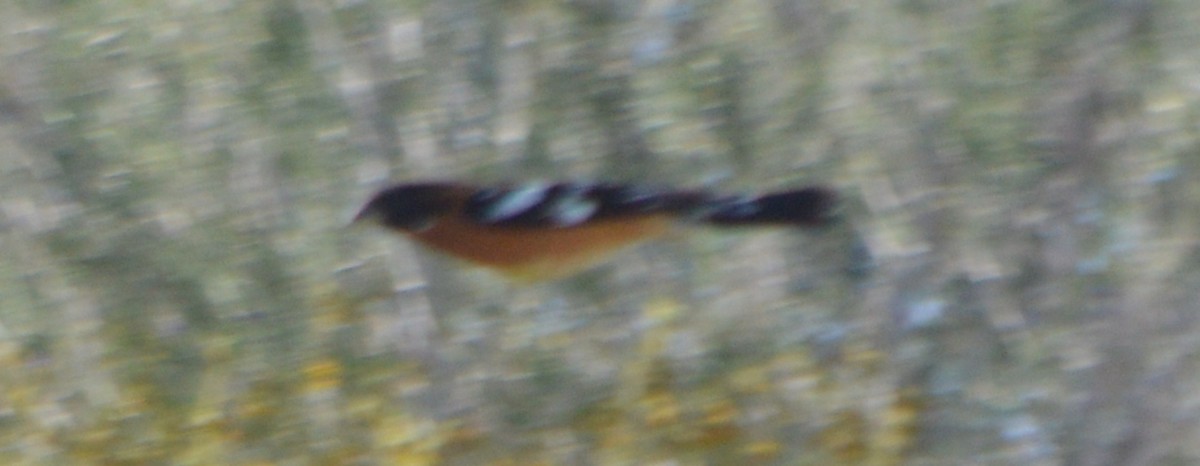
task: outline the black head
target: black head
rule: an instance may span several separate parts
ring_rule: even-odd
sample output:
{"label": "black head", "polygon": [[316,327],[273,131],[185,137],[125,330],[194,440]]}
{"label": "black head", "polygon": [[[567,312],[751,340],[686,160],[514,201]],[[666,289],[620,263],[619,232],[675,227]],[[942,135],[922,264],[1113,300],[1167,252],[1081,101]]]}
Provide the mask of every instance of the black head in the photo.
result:
{"label": "black head", "polygon": [[354,218],[354,223],[367,219],[373,219],[390,228],[404,231],[415,232],[429,227],[439,217],[451,212],[457,207],[456,202],[462,187],[451,183],[427,182],[397,185],[384,189],[373,196]]}

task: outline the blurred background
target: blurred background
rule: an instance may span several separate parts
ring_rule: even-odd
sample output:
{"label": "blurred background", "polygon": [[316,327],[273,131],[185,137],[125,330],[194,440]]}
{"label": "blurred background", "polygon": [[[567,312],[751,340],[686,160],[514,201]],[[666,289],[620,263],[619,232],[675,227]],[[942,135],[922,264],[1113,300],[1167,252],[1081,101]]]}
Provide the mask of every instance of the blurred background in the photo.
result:
{"label": "blurred background", "polygon": [[[1181,0],[888,0],[258,1],[13,0],[0,3],[0,461],[5,464],[256,465],[778,464],[955,465],[1186,465],[1200,463],[1200,183],[1200,86],[1200,3]],[[612,264],[569,280],[523,287],[421,250],[384,230],[346,226],[359,205],[388,182],[433,178],[474,180],[603,179],[755,192],[820,182],[843,194],[844,222],[816,232],[690,230],[620,255]]]}

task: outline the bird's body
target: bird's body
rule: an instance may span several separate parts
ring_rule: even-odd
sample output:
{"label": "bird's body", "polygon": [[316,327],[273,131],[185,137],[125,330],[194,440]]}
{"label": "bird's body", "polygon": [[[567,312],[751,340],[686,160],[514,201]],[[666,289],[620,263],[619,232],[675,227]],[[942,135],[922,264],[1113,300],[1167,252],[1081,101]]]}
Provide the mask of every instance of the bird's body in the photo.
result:
{"label": "bird's body", "polygon": [[395,185],[375,194],[355,219],[373,218],[431,248],[498,271],[521,282],[568,276],[600,263],[615,251],[664,235],[679,223],[700,223],[722,226],[784,225],[814,227],[828,222],[835,204],[835,194],[826,188],[812,187],[757,196],[720,196],[704,190],[675,190],[616,184],[564,183],[482,187],[452,182],[427,182]]}
{"label": "bird's body", "polygon": [[447,217],[426,230],[408,233],[429,247],[464,258],[483,266],[497,270],[518,281],[530,281],[568,275],[584,270],[602,261],[612,252],[665,234],[675,223],[667,216],[656,215],[618,221],[608,220],[577,227],[541,229],[533,235],[526,229],[475,225],[460,217]]}

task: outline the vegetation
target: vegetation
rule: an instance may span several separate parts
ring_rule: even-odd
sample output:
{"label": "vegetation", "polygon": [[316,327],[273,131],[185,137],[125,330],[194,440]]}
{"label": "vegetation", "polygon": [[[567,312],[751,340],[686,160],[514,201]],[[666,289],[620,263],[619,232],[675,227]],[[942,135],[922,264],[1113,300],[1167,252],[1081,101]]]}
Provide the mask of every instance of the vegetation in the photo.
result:
{"label": "vegetation", "polygon": [[[7,464],[552,464],[1181,465],[1199,462],[1200,267],[1200,114],[1199,5],[1185,1],[692,0],[450,1],[443,2],[278,0],[246,2],[16,0],[0,4],[0,375],[0,462]],[[387,233],[345,226],[357,205],[386,181],[443,177],[475,179],[598,178],[754,190],[816,182],[832,183],[846,196],[846,223],[818,233],[700,231],[626,253],[613,265],[565,282],[517,289],[487,274],[430,255]]]}

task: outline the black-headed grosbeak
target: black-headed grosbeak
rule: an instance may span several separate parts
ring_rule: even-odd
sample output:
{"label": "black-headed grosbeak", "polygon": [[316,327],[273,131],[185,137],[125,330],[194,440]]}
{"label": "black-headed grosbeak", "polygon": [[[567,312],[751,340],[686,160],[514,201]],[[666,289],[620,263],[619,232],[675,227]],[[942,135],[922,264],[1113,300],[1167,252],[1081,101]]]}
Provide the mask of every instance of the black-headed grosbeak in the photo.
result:
{"label": "black-headed grosbeak", "polygon": [[461,183],[436,181],[394,185],[375,194],[356,216],[355,221],[373,219],[432,248],[500,272],[521,282],[563,277],[594,266],[619,249],[663,235],[678,223],[696,223],[720,226],[750,226],[767,225],[813,227],[824,225],[833,218],[837,195],[829,188],[815,186],[754,196],[724,196],[705,190],[677,190],[625,184],[593,183],[533,183],[486,187]]}

